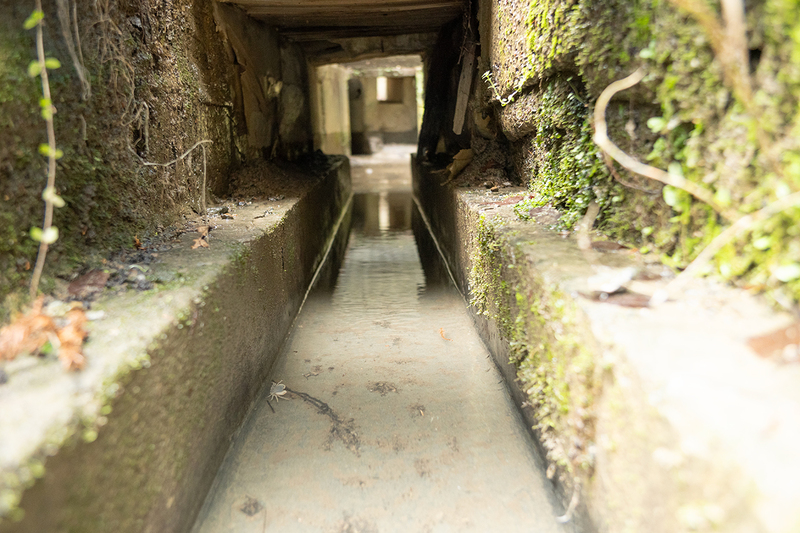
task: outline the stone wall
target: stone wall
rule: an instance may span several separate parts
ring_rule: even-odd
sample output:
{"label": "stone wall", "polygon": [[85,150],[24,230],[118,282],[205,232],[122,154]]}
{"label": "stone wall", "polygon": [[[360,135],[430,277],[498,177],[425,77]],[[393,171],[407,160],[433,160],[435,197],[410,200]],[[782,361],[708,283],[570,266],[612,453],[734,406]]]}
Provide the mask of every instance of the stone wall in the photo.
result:
{"label": "stone wall", "polygon": [[[65,26],[60,23],[56,0],[44,1],[46,54],[59,60],[62,67],[49,73],[55,113],[56,144],[65,154],[58,162],[56,188],[67,204],[56,211],[54,225],[60,229],[60,239],[50,247],[42,291],[50,292],[61,277],[86,264],[89,256],[128,246],[174,222],[182,212],[200,210],[204,160],[199,147],[183,160],[166,167],[144,165],[175,160],[199,141],[205,139],[207,193],[223,197],[228,193],[230,173],[243,163],[264,157],[294,158],[312,148],[305,59],[298,46],[281,42],[273,29],[246,18],[240,10],[211,0],[76,2],[74,14],[68,13]],[[38,146],[46,141],[45,122],[39,117],[40,79],[27,76],[28,65],[35,57],[34,32],[22,28],[34,4],[3,1],[0,5],[0,225],[0,322],[21,304],[35,259],[37,243],[29,237],[30,228],[41,224],[43,209],[41,193],[46,181],[46,159],[38,154]],[[87,83],[82,84],[76,72],[85,70]]]}

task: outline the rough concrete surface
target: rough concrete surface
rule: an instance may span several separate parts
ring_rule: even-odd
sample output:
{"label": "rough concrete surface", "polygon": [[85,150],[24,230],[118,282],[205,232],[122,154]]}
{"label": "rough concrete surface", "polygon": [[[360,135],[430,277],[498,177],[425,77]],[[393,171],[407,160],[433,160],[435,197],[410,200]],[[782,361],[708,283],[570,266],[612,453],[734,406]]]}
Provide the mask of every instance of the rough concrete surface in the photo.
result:
{"label": "rough concrete surface", "polygon": [[19,359],[6,366],[11,381],[0,388],[0,457],[3,515],[19,515],[16,503],[22,490],[36,477],[41,477],[21,498],[25,519],[17,524],[6,519],[0,525],[0,531],[112,531],[185,531],[191,524],[233,435],[260,389],[328,243],[350,191],[349,164],[343,159],[294,197],[239,207],[236,220],[219,220],[209,238],[210,248],[191,249],[196,234],[186,234],[151,267],[150,276],[161,281],[154,290],[102,298],[91,309],[104,315],[92,323],[85,351],[88,362],[84,372],[64,373],[56,362]]}
{"label": "rough concrete surface", "polygon": [[[565,237],[537,223],[518,220],[506,195],[483,190],[442,188],[423,177],[417,180],[415,191],[462,288],[467,291],[480,246],[480,225],[492,225],[496,245],[515,261],[514,268],[502,268],[500,280],[520,292],[536,290],[544,299],[553,294],[577,311],[571,321],[540,317],[567,338],[574,333],[593,357],[597,386],[595,396],[585,398],[588,443],[594,459],[585,471],[580,509],[590,527],[603,531],[754,531],[791,532],[799,528],[800,466],[795,449],[800,435],[800,366],[761,358],[746,345],[748,339],[787,325],[793,317],[774,311],[756,297],[706,279],[692,281],[681,295],[655,308],[629,308],[584,297],[597,277],[632,267],[639,273],[662,273],[662,267],[646,264],[634,252],[581,252],[573,236]],[[499,321],[481,314],[473,307],[475,321],[507,378],[513,380],[518,369],[509,363],[509,338]],[[539,435],[551,459],[553,443],[567,447],[576,434],[570,417]],[[670,277],[655,276],[628,284],[629,289],[648,296],[664,286]],[[523,410],[532,426],[541,422],[529,406]],[[516,399],[527,402],[525,387],[517,383]],[[519,310],[514,303],[509,307],[512,323]],[[556,382],[568,380],[569,373],[553,377]],[[495,290],[489,297],[502,300],[504,296]],[[563,498],[568,501],[572,492],[566,489]]]}

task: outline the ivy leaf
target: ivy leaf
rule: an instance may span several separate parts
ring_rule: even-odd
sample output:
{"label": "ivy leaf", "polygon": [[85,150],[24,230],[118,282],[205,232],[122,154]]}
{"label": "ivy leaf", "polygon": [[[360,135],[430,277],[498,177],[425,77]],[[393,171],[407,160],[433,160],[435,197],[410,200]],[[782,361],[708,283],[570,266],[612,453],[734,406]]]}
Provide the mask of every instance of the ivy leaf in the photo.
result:
{"label": "ivy leaf", "polygon": [[729,190],[725,188],[721,188],[716,191],[714,196],[714,200],[722,207],[729,207],[732,201],[731,194]]}
{"label": "ivy leaf", "polygon": [[788,282],[796,280],[800,278],[800,264],[796,263],[791,263],[789,264],[781,265],[773,270],[773,275],[779,280],[783,282]]}
{"label": "ivy leaf", "polygon": [[25,21],[23,24],[24,29],[28,30],[32,29],[39,24],[39,23],[44,17],[43,11],[39,10],[34,10],[31,14]]}
{"label": "ivy leaf", "polygon": [[51,150],[51,147],[47,144],[39,144],[39,148],[38,150],[41,155],[48,157],[53,157],[56,159],[60,159],[63,155],[63,151],[59,149],[55,149],[55,151]]}
{"label": "ivy leaf", "polygon": [[42,64],[38,61],[34,60],[29,64],[28,69],[28,73],[30,77],[36,77],[41,73],[42,69]]}
{"label": "ivy leaf", "polygon": [[762,236],[753,241],[753,247],[759,250],[765,250],[771,247],[771,241],[770,237]]}
{"label": "ivy leaf", "polygon": [[648,128],[655,133],[659,133],[663,130],[667,123],[665,119],[661,117],[651,117],[646,123]]}
{"label": "ivy leaf", "polygon": [[674,161],[669,164],[667,169],[669,174],[677,176],[683,178],[684,176],[681,164]]}
{"label": "ivy leaf", "polygon": [[38,242],[43,242],[47,244],[51,244],[57,241],[59,235],[58,228],[54,226],[52,226],[43,231],[42,228],[36,227],[31,228],[30,233],[32,239]]}
{"label": "ivy leaf", "polygon": [[668,185],[663,188],[662,193],[665,203],[671,207],[677,205],[679,198],[678,190],[674,187]]}
{"label": "ivy leaf", "polygon": [[46,202],[50,202],[56,207],[65,207],[65,202],[62,197],[58,195],[54,187],[46,187],[42,193],[42,197]]}

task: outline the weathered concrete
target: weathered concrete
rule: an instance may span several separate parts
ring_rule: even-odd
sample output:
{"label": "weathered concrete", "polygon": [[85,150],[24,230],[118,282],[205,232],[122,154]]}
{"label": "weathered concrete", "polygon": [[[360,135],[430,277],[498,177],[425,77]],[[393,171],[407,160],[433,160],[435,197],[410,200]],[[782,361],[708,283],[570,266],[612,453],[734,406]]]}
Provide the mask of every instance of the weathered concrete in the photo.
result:
{"label": "weathered concrete", "polygon": [[21,491],[37,477],[35,485],[24,493],[20,507],[26,515],[22,523],[2,522],[0,532],[29,532],[183,531],[189,529],[229,445],[263,383],[328,244],[341,211],[350,194],[349,164],[343,159],[317,179],[310,179],[298,196],[239,208],[235,221],[222,221],[210,235],[210,249],[190,249],[195,234],[183,234],[172,250],[161,252],[149,275],[162,282],[155,290],[103,298],[92,307],[105,315],[93,323],[85,350],[89,365],[81,373],[64,373],[56,362],[19,359],[6,366],[11,381],[0,389],[0,468],[0,509],[4,515],[19,515],[16,503]]}
{"label": "weathered concrete", "polygon": [[348,101],[348,69],[340,65],[327,65],[318,67],[309,66],[309,72],[314,138],[314,147],[328,154],[350,155],[351,151],[350,115]]}
{"label": "weathered concrete", "polygon": [[582,484],[577,520],[584,528],[618,532],[763,531],[787,533],[800,527],[800,514],[795,502],[800,501],[800,463],[795,452],[800,433],[800,368],[759,358],[746,345],[747,339],[786,325],[792,317],[773,312],[759,299],[707,280],[695,280],[679,299],[650,309],[633,309],[595,301],[578,295],[589,291],[589,278],[631,266],[651,281],[633,281],[631,289],[648,295],[664,285],[663,266],[645,263],[632,252],[610,253],[580,252],[574,238],[566,238],[537,223],[518,220],[505,196],[483,190],[445,188],[419,168],[414,189],[460,287],[469,295],[476,324],[513,390],[518,405],[535,431],[560,484],[565,502],[571,499],[576,482]]}

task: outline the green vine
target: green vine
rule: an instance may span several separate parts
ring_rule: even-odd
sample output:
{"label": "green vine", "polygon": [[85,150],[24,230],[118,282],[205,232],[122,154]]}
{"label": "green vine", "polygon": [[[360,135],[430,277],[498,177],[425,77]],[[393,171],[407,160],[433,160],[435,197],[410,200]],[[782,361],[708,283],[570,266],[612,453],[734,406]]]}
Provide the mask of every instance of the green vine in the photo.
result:
{"label": "green vine", "polygon": [[45,203],[45,213],[42,227],[33,227],[30,231],[31,238],[39,242],[39,246],[36,263],[30,284],[30,295],[31,301],[36,297],[49,245],[55,242],[58,238],[58,228],[53,225],[53,213],[55,207],[63,207],[65,203],[55,190],[56,161],[63,156],[63,152],[57,148],[56,143],[53,116],[56,111],[52,101],[48,76],[48,70],[60,68],[60,63],[56,58],[46,57],[44,49],[42,27],[44,16],[41,0],[36,0],[35,9],[22,26],[27,30],[36,29],[36,37],[37,59],[29,63],[28,74],[32,77],[40,76],[42,84],[42,97],[40,101],[41,115],[46,123],[48,143],[39,145],[39,153],[48,158],[47,184],[42,193],[42,198]]}

